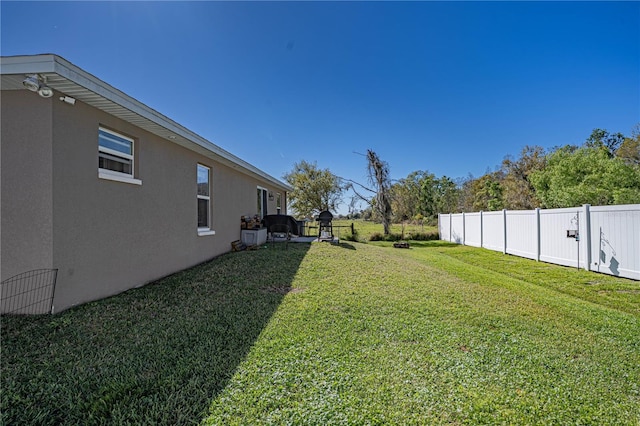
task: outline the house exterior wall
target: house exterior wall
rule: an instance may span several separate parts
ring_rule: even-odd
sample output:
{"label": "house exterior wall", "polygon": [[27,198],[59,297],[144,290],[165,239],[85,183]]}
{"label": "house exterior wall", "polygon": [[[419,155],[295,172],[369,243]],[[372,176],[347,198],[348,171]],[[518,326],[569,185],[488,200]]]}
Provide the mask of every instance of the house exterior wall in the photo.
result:
{"label": "house exterior wall", "polygon": [[[3,91],[2,170],[2,275],[17,273],[45,266],[59,268],[53,305],[55,312],[89,301],[113,295],[197,264],[229,251],[232,241],[240,239],[240,216],[256,211],[256,187],[260,186],[277,193],[283,190],[146,131],[79,101],[72,105],[57,101],[58,93],[49,99],[43,99],[29,91]],[[134,177],[143,182],[139,185],[98,178],[98,129],[100,125],[134,139]],[[200,236],[197,231],[197,200],[196,172],[198,163],[211,168],[211,228],[216,234]],[[22,180],[21,187],[5,192],[5,185]],[[12,257],[4,257],[17,243],[19,248]],[[275,197],[268,208],[275,213]],[[12,123],[5,133],[5,120]],[[32,199],[37,200],[37,208],[27,209],[33,206]],[[30,146],[20,146],[26,140]],[[20,229],[12,230],[17,222]],[[33,174],[31,164],[38,174]]]}
{"label": "house exterior wall", "polygon": [[[0,227],[0,271],[2,281],[26,271],[44,268],[53,268],[53,241],[52,158],[52,99],[43,99],[25,91],[6,91],[0,97],[1,118],[0,149],[1,154],[0,165],[1,174]],[[3,286],[2,300],[6,303],[6,293],[11,290]],[[5,310],[6,306],[0,306],[1,311]]]}

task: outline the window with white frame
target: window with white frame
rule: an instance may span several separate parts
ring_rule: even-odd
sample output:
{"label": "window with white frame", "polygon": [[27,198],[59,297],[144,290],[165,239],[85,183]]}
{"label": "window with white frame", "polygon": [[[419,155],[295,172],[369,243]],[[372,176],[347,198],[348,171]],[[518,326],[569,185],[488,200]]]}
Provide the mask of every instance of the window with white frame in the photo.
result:
{"label": "window with white frame", "polygon": [[210,168],[199,164],[197,166],[197,197],[198,231],[205,231],[210,230],[210,219],[211,221],[210,212]]}
{"label": "window with white frame", "polygon": [[134,172],[134,140],[128,137],[110,130],[101,127],[99,128],[98,149],[99,171],[103,173],[125,178],[133,178]]}
{"label": "window with white frame", "polygon": [[267,212],[267,189],[257,186],[257,213],[261,219],[265,217],[268,213]]}
{"label": "window with white frame", "polygon": [[276,205],[277,213],[280,214],[281,214],[282,206],[282,195],[281,193],[277,193],[276,196]]}

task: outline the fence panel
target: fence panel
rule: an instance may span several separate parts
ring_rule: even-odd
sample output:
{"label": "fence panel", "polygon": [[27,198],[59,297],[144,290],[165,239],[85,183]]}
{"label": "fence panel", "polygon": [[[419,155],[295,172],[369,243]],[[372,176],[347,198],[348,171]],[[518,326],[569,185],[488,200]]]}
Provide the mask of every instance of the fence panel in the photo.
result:
{"label": "fence panel", "polygon": [[538,261],[538,242],[537,215],[535,210],[526,210],[521,211],[506,211],[506,230],[507,234],[506,253],[528,258]]}
{"label": "fence panel", "polygon": [[483,212],[483,233],[482,237],[483,243],[483,247],[491,250],[500,251],[504,251],[504,216],[502,211],[497,212]]}
{"label": "fence panel", "polygon": [[579,263],[579,241],[572,237],[567,237],[567,231],[574,231],[578,232],[580,223],[584,218],[580,217],[582,208],[568,208],[566,209],[553,209],[540,211],[540,260],[565,266],[584,267],[582,260],[582,255]]}
{"label": "fence panel", "polygon": [[26,272],[15,276],[0,282],[0,313],[5,314],[42,314],[51,313],[55,289],[57,273],[58,269],[39,269]]}
{"label": "fence panel", "polygon": [[451,232],[450,241],[460,244],[464,244],[464,223],[462,214],[455,214],[451,216]]}
{"label": "fence panel", "polygon": [[441,240],[447,241],[451,241],[450,228],[450,214],[439,214],[438,222],[439,234]]}
{"label": "fence panel", "polygon": [[504,211],[441,215],[439,224],[441,239],[462,244],[479,247],[560,265],[583,268],[607,274],[640,280],[640,204],[616,206],[600,206],[592,207],[588,205],[572,208],[525,211]]}
{"label": "fence panel", "polygon": [[590,207],[590,237],[591,258],[590,269],[598,272],[640,280],[640,205],[626,205],[622,206]]}
{"label": "fence panel", "polygon": [[469,246],[480,247],[482,246],[482,213],[466,213],[464,217],[465,221],[465,237],[464,244]]}

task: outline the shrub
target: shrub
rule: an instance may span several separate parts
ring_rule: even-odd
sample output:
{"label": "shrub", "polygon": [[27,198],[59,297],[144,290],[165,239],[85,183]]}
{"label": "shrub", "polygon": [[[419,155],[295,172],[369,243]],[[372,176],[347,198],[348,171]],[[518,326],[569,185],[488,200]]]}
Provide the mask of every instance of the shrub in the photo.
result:
{"label": "shrub", "polygon": [[383,234],[378,232],[373,232],[369,237],[369,241],[383,241]]}
{"label": "shrub", "polygon": [[408,240],[420,241],[424,241],[439,240],[439,233],[436,231],[433,231],[429,232],[421,232],[409,233],[407,237]]}
{"label": "shrub", "polygon": [[346,234],[343,238],[343,240],[348,241],[356,242],[360,241],[358,239],[357,232],[354,234],[350,234],[352,233]]}
{"label": "shrub", "polygon": [[399,233],[391,233],[387,235],[377,232],[370,234],[369,241],[388,241],[393,242],[403,240],[426,241],[435,240],[439,240],[439,235],[437,231],[433,231],[429,232],[413,232],[405,234],[405,238]]}
{"label": "shrub", "polygon": [[377,232],[374,233],[369,236],[369,241],[398,241],[403,239],[401,234],[397,233],[391,233],[387,235]]}

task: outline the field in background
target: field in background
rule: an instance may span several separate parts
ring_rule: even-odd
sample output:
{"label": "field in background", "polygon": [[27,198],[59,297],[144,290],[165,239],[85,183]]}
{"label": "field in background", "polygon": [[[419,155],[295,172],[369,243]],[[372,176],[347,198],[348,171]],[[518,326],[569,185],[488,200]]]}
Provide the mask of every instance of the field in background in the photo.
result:
{"label": "field in background", "polygon": [[[372,235],[374,240],[381,240],[386,238],[383,235],[383,225],[372,221],[340,219],[333,220],[334,230],[334,234],[342,240],[367,242],[372,240]],[[438,240],[437,236],[438,230],[437,226],[433,226],[410,224],[393,224],[391,226],[391,233],[386,239],[389,241],[395,241],[403,239],[424,240]],[[354,237],[350,228],[352,223],[356,233]],[[312,226],[315,223],[311,222]]]}

